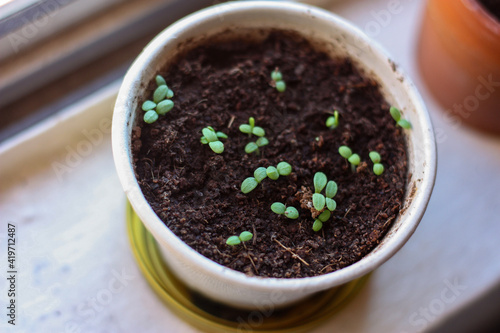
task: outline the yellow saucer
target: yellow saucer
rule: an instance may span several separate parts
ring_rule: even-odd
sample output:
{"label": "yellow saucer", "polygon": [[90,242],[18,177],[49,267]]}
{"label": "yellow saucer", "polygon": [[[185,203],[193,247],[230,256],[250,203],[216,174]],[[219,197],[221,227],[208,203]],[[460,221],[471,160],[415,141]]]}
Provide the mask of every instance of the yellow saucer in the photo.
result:
{"label": "yellow saucer", "polygon": [[127,201],[127,229],[133,252],[141,270],[152,288],[173,313],[191,325],[205,332],[219,333],[224,332],[232,333],[241,332],[284,332],[288,333],[297,332],[307,332],[326,321],[343,308],[359,291],[367,281],[368,275],[341,286],[317,294],[310,298],[286,308],[272,311],[244,310],[236,309],[214,302],[190,290],[177,279],[169,270],[162,258],[155,240],[132,209],[131,205]]}

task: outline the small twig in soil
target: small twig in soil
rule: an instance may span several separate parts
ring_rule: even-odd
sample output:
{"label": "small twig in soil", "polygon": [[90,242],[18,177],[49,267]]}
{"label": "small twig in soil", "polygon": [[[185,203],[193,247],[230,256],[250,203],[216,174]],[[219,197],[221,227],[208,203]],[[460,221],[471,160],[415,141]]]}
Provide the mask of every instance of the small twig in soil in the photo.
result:
{"label": "small twig in soil", "polygon": [[289,248],[285,246],[280,242],[276,239],[273,240],[276,242],[284,249],[292,255],[292,257],[299,260],[307,266],[311,266],[309,264],[298,255],[295,253]]}
{"label": "small twig in soil", "polygon": [[251,257],[251,256],[248,252],[247,255],[249,259],[257,274],[258,276],[259,274],[259,273],[258,269],[257,269],[255,264]]}
{"label": "small twig in soil", "polygon": [[354,206],[350,205],[343,218],[347,218],[346,217],[350,211],[353,207]]}
{"label": "small twig in soil", "polygon": [[199,101],[198,102],[195,106],[197,106],[202,103],[205,102],[209,101],[207,100],[209,99],[202,99]]}
{"label": "small twig in soil", "polygon": [[322,268],[319,272],[320,273],[321,273],[327,268],[333,266],[333,264],[330,264]]}
{"label": "small twig in soil", "polygon": [[256,244],[257,234],[256,230],[254,225],[252,225],[253,232],[254,238],[253,236],[253,240],[252,242],[254,246]]}
{"label": "small twig in soil", "polygon": [[394,220],[395,218],[395,216],[390,217],[385,223],[384,222],[383,228],[385,228],[387,224],[388,224]]}
{"label": "small twig in soil", "polygon": [[227,128],[231,128],[232,125],[236,117],[234,116],[235,115],[231,116],[231,118],[228,124]]}

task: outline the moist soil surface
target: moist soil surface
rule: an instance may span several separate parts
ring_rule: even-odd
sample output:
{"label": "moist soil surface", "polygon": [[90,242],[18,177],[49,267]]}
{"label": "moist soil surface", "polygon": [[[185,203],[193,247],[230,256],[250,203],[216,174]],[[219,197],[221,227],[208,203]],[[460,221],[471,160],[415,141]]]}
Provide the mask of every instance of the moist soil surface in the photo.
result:
{"label": "moist soil surface", "polygon": [[500,1],[498,0],[478,0],[489,12],[495,16],[498,21],[500,21]]}
{"label": "moist soil surface", "polygon": [[[349,59],[334,59],[312,47],[308,42],[289,32],[272,31],[265,40],[257,43],[239,41],[209,42],[188,51],[170,66],[160,71],[175,94],[175,107],[151,125],[140,120],[133,131],[132,146],[136,175],[143,193],[160,219],[182,240],[201,254],[218,263],[249,275],[285,278],[309,277],[328,273],[355,263],[372,250],[381,240],[400,210],[406,186],[407,160],[403,131],[390,116],[388,104],[381,95],[377,82],[362,74]],[[313,191],[313,175],[320,171],[338,183],[337,207],[329,221],[324,223],[321,231],[314,233],[312,212],[305,202]],[[248,195],[240,191],[241,181],[252,176],[257,167],[275,166],[281,161],[286,161],[294,167],[290,176],[281,176],[275,181],[267,178]],[[247,143],[258,139],[239,132],[239,125],[247,123],[250,116],[254,117],[256,126],[264,128],[270,144],[260,149],[260,154],[246,154],[244,148]],[[223,154],[215,154],[208,146],[200,143],[201,131],[206,125],[228,134]],[[272,213],[270,205],[278,201],[298,209],[300,216],[296,221]],[[348,145],[363,161],[353,173],[350,164],[337,152],[340,145]],[[368,153],[374,150],[380,153],[386,171],[380,176],[374,175]],[[226,245],[227,237],[249,231],[254,234],[253,240],[238,246]],[[288,89],[282,94],[274,88],[270,75],[277,66],[282,73]],[[324,123],[335,108],[340,114],[340,125],[332,131]],[[146,95],[151,97],[157,85],[152,82]]]}

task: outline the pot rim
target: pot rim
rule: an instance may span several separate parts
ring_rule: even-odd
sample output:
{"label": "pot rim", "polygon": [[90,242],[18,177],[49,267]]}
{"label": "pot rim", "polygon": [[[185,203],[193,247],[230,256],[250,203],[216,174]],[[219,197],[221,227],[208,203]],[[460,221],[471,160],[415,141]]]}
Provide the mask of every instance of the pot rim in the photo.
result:
{"label": "pot rim", "polygon": [[[367,274],[382,264],[395,254],[406,242],[416,229],[425,211],[434,186],[436,170],[436,145],[430,118],[422,99],[411,80],[397,67],[394,72],[399,77],[415,107],[419,121],[426,134],[422,143],[425,157],[424,175],[426,175],[419,184],[419,189],[412,199],[412,203],[404,215],[405,220],[389,239],[378,246],[356,263],[336,271],[318,276],[301,278],[286,278],[252,277],[221,265],[205,257],[180,240],[160,219],[149,205],[142,193],[135,176],[131,160],[130,137],[129,109],[134,105],[134,87],[139,87],[140,77],[150,63],[165,43],[172,42],[179,34],[198,22],[221,17],[236,12],[254,12],[259,10],[292,12],[306,14],[314,19],[332,21],[368,44],[376,55],[391,62],[389,55],[379,44],[368,38],[363,32],[335,14],[309,5],[287,2],[263,1],[244,1],[235,3],[226,3],[210,7],[189,15],[165,29],[150,42],[134,62],[127,73],[119,91],[113,117],[112,128],[112,147],[115,164],[120,181],[127,196],[135,211],[149,230],[160,244],[167,243],[176,250],[176,254],[184,260],[194,261],[201,270],[218,277],[224,283],[235,283],[243,287],[248,286],[261,291],[284,290],[314,287],[327,288],[342,284]],[[384,239],[390,234],[389,230]]]}

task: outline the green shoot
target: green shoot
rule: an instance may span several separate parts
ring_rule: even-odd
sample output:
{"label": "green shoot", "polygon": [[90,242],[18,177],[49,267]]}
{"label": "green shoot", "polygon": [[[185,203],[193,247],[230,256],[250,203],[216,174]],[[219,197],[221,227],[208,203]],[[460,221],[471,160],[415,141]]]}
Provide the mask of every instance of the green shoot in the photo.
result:
{"label": "green shoot", "polygon": [[323,223],[318,219],[316,219],[314,223],[312,228],[313,230],[313,231],[317,232],[321,230],[323,226]]}
{"label": "green shoot", "polygon": [[168,99],[167,99],[158,103],[156,107],[156,112],[160,115],[164,115],[170,111],[174,106],[174,102]]}
{"label": "green shoot", "polygon": [[314,176],[313,182],[314,182],[315,193],[319,193],[323,190],[327,183],[327,178],[325,174],[321,172],[317,172]]}
{"label": "green shoot", "polygon": [[411,129],[412,127],[410,122],[405,119],[402,119],[401,116],[401,112],[396,107],[392,106],[390,108],[390,113],[392,117],[396,122],[399,126],[405,129]]}
{"label": "green shoot", "polygon": [[269,143],[268,139],[264,137],[265,135],[265,130],[261,127],[255,125],[255,119],[250,116],[248,124],[243,124],[239,126],[240,132],[248,134],[251,138],[252,134],[260,138],[253,142],[248,143],[245,147],[245,152],[249,154],[254,153],[259,154],[259,148],[268,145]]}
{"label": "green shoot", "polygon": [[249,136],[254,135],[261,137],[265,136],[265,131],[262,127],[256,126],[255,125],[255,119],[252,117],[249,118],[249,123],[240,125],[239,128],[242,133],[249,134]]}
{"label": "green shoot", "polygon": [[284,92],[286,89],[286,83],[283,81],[280,81],[276,82],[276,88],[278,92]]}
{"label": "green shoot", "polygon": [[257,168],[254,172],[254,177],[249,177],[244,180],[241,185],[241,191],[245,194],[249,193],[257,187],[264,179],[268,177],[273,180],[277,180],[281,176],[287,176],[291,173],[292,169],[291,165],[286,162],[280,162],[277,167],[269,166],[268,168],[262,167]]}
{"label": "green shoot", "polygon": [[271,210],[275,213],[279,215],[283,215],[285,213],[286,207],[285,205],[279,202],[276,202],[271,205]]}
{"label": "green shoot", "polygon": [[239,237],[242,242],[245,242],[251,240],[253,238],[253,234],[252,233],[247,231],[243,231],[240,235]]}
{"label": "green shoot", "polygon": [[333,198],[336,194],[338,190],[338,187],[335,181],[329,181],[326,186],[326,188],[325,193],[327,198]]}
{"label": "green shoot", "polygon": [[312,199],[314,208],[319,211],[323,210],[326,204],[326,200],[325,196],[319,193],[314,193]]}
{"label": "green shoot", "polygon": [[292,167],[289,163],[285,162],[279,162],[276,168],[277,168],[278,172],[281,176],[286,176],[290,175],[291,171],[292,171]]}
{"label": "green shoot", "polygon": [[[324,222],[328,221],[331,216],[331,212],[335,210],[337,206],[336,202],[332,198],[337,194],[338,188],[337,183],[332,180],[327,182],[327,178],[325,174],[321,172],[317,172],[314,176],[313,180],[316,194],[315,192],[312,197],[313,208],[322,213],[315,219],[313,226],[313,230],[316,232],[322,229]],[[321,194],[321,190],[325,189],[325,195]]]}
{"label": "green shoot", "polygon": [[250,192],[255,189],[260,182],[257,181],[256,178],[252,177],[247,177],[243,182],[241,186],[241,191],[245,194],[249,193]]}
{"label": "green shoot", "polygon": [[381,157],[379,153],[375,151],[373,151],[369,153],[369,156],[373,163],[374,163],[373,167],[373,171],[375,175],[379,176],[380,175],[384,172],[384,166],[380,163],[381,161]]}
{"label": "green shoot", "polygon": [[155,79],[156,81],[157,86],[159,86],[166,85],[166,81],[165,80],[161,75],[157,75]]}
{"label": "green shoot", "polygon": [[144,120],[145,122],[150,124],[155,122],[158,118],[158,114],[155,111],[151,110],[149,111],[147,111],[144,115]]}
{"label": "green shoot", "polygon": [[252,239],[253,238],[253,234],[252,233],[247,231],[243,231],[239,236],[231,236],[227,239],[226,244],[231,246],[235,246],[241,244],[242,242],[246,242]]}
{"label": "green shoot", "polygon": [[256,142],[252,142],[248,143],[245,147],[245,152],[249,154],[254,152],[257,154],[259,154],[259,148],[265,146],[269,144],[269,143],[268,139],[264,137],[260,137]]}
{"label": "green shoot", "polygon": [[299,216],[298,210],[292,206],[288,207],[287,207],[283,204],[279,202],[276,202],[271,205],[271,210],[275,213],[279,215],[283,215],[290,219],[297,219]]}
{"label": "green shoot", "polygon": [[156,103],[158,103],[165,99],[168,91],[168,89],[167,85],[161,85],[157,87],[157,88],[154,92],[153,97],[153,101]]}
{"label": "green shoot", "polygon": [[152,109],[156,108],[157,104],[152,101],[148,100],[144,102],[142,106],[142,110],[148,112],[146,111],[154,110]]}
{"label": "green shoot", "polygon": [[269,178],[273,180],[277,180],[279,177],[279,173],[276,167],[272,166],[270,166],[266,169],[266,173]]}
{"label": "green shoot", "polygon": [[286,84],[283,80],[283,78],[282,74],[277,67],[271,74],[271,79],[273,80],[275,87],[276,88],[278,92],[284,92],[286,89]]}
{"label": "green shoot", "polygon": [[215,153],[220,154],[224,151],[224,144],[218,139],[221,138],[227,138],[227,135],[221,132],[216,132],[212,127],[208,126],[208,127],[202,129],[203,136],[201,137],[200,142],[203,144],[208,144],[209,146]]}
{"label": "green shoot", "polygon": [[258,167],[254,172],[254,177],[258,183],[262,182],[267,176],[267,169],[264,167]]}
{"label": "green shoot", "polygon": [[348,160],[351,165],[352,171],[355,172],[356,170],[356,166],[360,165],[361,160],[359,155],[357,154],[353,154],[351,149],[349,147],[345,146],[341,146],[338,150],[340,155]]}
{"label": "green shoot", "polygon": [[282,73],[280,72],[279,71],[277,67],[271,74],[271,76],[272,80],[276,82],[281,81],[282,81],[283,77],[282,79]]}
{"label": "green shoot", "polygon": [[332,130],[338,127],[339,123],[339,114],[337,110],[334,111],[334,116],[330,116],[327,120],[326,122],[326,126]]}
{"label": "green shoot", "polygon": [[[170,100],[174,95],[173,91],[169,89],[164,78],[160,75],[156,75],[155,79],[157,86],[153,94],[153,101],[147,99],[142,105],[142,110],[146,112],[144,116],[144,121],[147,123],[152,123],[156,121],[159,115],[164,115],[170,111],[171,111],[174,106],[174,102]],[[220,150],[220,145],[215,143],[215,149]]]}

